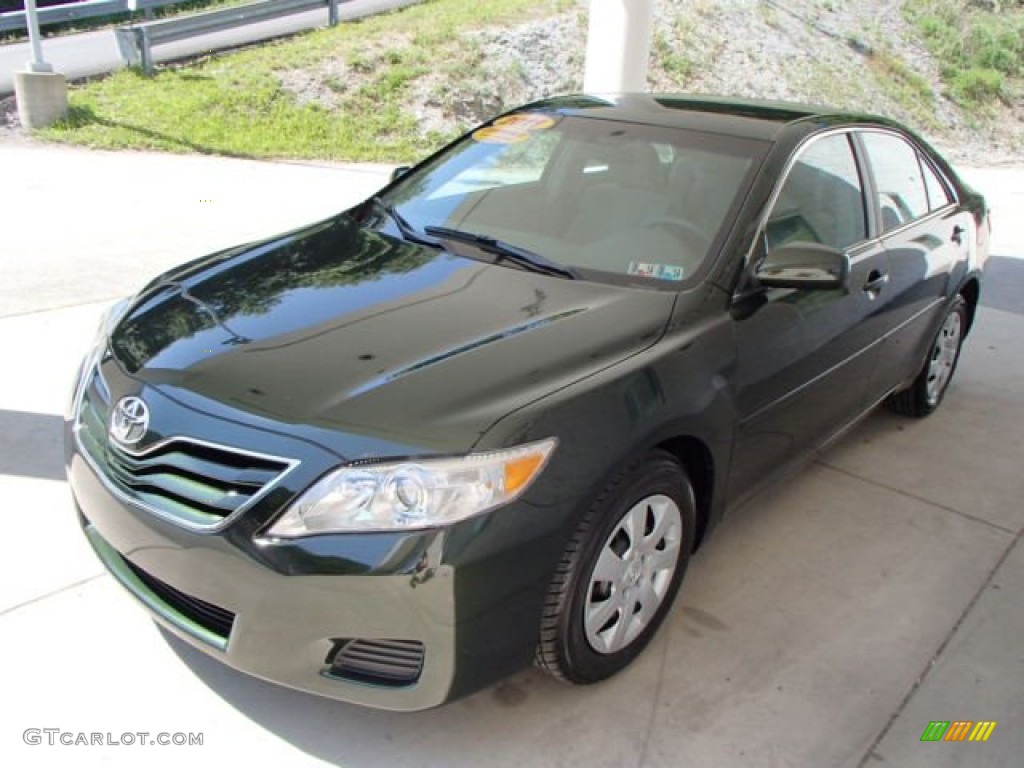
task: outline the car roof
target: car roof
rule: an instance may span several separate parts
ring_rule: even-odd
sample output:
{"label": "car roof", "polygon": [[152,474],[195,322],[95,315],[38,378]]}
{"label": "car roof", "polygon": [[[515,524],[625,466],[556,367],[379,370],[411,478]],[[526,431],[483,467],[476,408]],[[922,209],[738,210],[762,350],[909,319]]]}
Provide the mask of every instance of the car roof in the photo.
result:
{"label": "car roof", "polygon": [[887,119],[872,115],[851,113],[831,107],[790,102],[732,98],[695,94],[620,93],[599,95],[579,94],[551,98],[529,104],[515,111],[550,111],[577,116],[706,131],[755,139],[774,141],[786,129],[801,123],[806,130],[849,124],[877,124],[899,128],[903,127]]}

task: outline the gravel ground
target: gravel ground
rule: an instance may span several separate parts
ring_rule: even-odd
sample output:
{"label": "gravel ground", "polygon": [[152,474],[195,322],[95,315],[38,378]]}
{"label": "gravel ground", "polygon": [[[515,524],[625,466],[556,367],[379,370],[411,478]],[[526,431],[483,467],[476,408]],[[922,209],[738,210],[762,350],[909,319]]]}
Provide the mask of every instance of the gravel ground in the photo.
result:
{"label": "gravel ground", "polygon": [[13,95],[5,98],[0,98],[0,139],[5,139],[18,133],[20,126],[20,122],[18,118],[16,103]]}

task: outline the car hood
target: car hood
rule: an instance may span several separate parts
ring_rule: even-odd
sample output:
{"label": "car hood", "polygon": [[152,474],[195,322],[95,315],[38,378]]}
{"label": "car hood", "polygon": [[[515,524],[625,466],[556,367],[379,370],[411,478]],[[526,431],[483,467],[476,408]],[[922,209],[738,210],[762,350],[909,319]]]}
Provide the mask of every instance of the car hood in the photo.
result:
{"label": "car hood", "polygon": [[674,294],[563,279],[476,261],[397,239],[364,227],[345,214],[270,241],[208,257],[163,276],[141,292],[111,335],[111,350],[125,373],[203,410],[247,415],[285,425],[314,427],[320,435],[340,435],[331,449],[352,457],[340,436],[350,432],[431,451],[467,450],[498,419],[518,407],[648,347],[660,337],[671,314]]}

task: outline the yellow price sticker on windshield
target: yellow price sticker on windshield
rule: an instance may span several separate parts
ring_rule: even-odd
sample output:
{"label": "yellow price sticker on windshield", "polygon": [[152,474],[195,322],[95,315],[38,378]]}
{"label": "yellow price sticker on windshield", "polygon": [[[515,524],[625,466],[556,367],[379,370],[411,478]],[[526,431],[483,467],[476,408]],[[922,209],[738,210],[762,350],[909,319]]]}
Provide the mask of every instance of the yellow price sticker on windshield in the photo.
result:
{"label": "yellow price sticker on windshield", "polygon": [[494,121],[494,126],[503,126],[514,127],[522,130],[529,131],[545,130],[555,125],[555,120],[545,115],[535,114],[515,114],[502,117]]}
{"label": "yellow price sticker on windshield", "polygon": [[477,141],[486,143],[503,144],[511,144],[521,142],[530,138],[530,133],[517,128],[500,126],[495,125],[479,129],[471,135]]}
{"label": "yellow price sticker on windshield", "polygon": [[545,130],[555,125],[555,120],[548,116],[536,114],[516,114],[499,118],[490,125],[479,129],[471,135],[474,140],[487,143],[504,144],[510,144],[522,142],[530,138],[532,132]]}

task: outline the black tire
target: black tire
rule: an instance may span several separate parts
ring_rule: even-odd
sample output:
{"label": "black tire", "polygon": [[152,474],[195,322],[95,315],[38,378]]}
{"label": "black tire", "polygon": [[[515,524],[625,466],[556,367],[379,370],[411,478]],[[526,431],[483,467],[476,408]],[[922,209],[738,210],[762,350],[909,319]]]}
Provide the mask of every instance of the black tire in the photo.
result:
{"label": "black tire", "polygon": [[[952,303],[935,338],[929,348],[928,356],[911,386],[890,396],[887,401],[888,407],[895,412],[908,417],[922,418],[934,412],[941,403],[955,372],[968,322],[966,303],[962,296],[957,296]],[[932,364],[941,365],[944,345],[946,349],[945,371],[939,380]],[[955,340],[951,337],[951,323],[956,327]]]}
{"label": "black tire", "polygon": [[[628,665],[650,641],[670,609],[685,572],[694,541],[696,510],[693,488],[681,464],[671,455],[662,451],[653,451],[620,472],[611,480],[581,520],[567,546],[547,593],[536,657],[537,665],[556,678],[575,684],[589,684],[608,678]],[[592,584],[596,567],[603,552],[625,547],[621,563],[631,563],[623,570],[622,583],[633,581],[625,588],[609,582]],[[604,634],[588,631],[583,611],[590,609],[597,615],[602,599],[613,603],[613,596],[619,606],[610,621],[616,622]],[[622,648],[595,649],[589,637],[599,640],[609,634],[626,643]],[[643,520],[643,535],[629,539],[627,518],[636,521]],[[676,543],[674,570],[669,574],[666,564],[672,560]],[[620,621],[625,628],[621,637],[616,634]],[[676,516],[669,501],[674,503],[679,523],[676,530]],[[654,599],[659,588],[663,591],[658,602]],[[632,632],[639,632],[625,642]]]}

